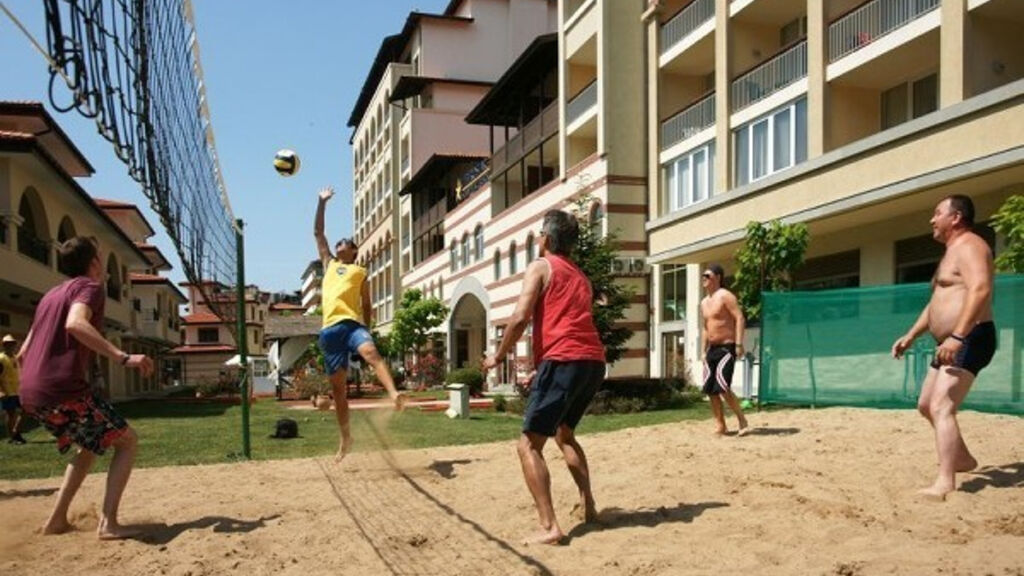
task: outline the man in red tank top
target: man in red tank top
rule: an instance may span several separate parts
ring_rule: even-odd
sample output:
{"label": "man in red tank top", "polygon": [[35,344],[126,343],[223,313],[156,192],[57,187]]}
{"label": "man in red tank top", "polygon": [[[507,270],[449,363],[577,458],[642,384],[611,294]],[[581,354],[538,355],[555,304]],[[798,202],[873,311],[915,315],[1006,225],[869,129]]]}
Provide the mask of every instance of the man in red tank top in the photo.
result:
{"label": "man in red tank top", "polygon": [[563,211],[553,210],[545,214],[539,240],[540,258],[530,264],[526,270],[521,294],[496,353],[485,359],[483,367],[485,371],[497,366],[515,346],[529,323],[533,321],[533,347],[536,371],[524,419],[523,431],[517,448],[526,482],[538,509],[541,532],[526,539],[526,543],[558,544],[565,536],[555,518],[550,487],[550,475],[543,456],[543,448],[548,438],[553,437],[561,450],[580,493],[580,511],[585,522],[593,521],[597,515],[586,457],[573,432],[605,376],[605,350],[594,324],[591,309],[593,299],[590,281],[569,257],[579,235],[578,224],[574,217]]}

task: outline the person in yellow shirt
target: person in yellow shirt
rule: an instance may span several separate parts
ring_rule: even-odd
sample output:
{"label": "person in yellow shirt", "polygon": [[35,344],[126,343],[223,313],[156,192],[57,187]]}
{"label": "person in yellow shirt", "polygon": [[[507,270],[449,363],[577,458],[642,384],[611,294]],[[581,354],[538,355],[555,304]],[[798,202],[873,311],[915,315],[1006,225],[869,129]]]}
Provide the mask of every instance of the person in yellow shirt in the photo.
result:
{"label": "person in yellow shirt", "polygon": [[341,239],[335,246],[336,254],[332,254],[324,233],[324,216],[326,204],[334,195],[333,189],[329,187],[320,190],[314,225],[314,234],[320,259],[324,270],[321,299],[323,325],[319,338],[319,345],[324,356],[326,368],[333,390],[336,414],[341,436],[336,461],[340,462],[351,449],[352,441],[349,424],[349,409],[347,399],[347,372],[350,356],[356,352],[370,366],[398,408],[402,407],[404,399],[397,391],[387,363],[379,353],[368,329],[372,319],[372,307],[366,269],[354,263],[359,249],[351,238]]}
{"label": "person in yellow shirt", "polygon": [[22,415],[19,393],[19,372],[17,356],[17,340],[9,333],[2,338],[2,352],[0,352],[0,407],[6,414],[6,420],[8,436],[8,442],[14,444],[22,444],[26,443],[19,430]]}

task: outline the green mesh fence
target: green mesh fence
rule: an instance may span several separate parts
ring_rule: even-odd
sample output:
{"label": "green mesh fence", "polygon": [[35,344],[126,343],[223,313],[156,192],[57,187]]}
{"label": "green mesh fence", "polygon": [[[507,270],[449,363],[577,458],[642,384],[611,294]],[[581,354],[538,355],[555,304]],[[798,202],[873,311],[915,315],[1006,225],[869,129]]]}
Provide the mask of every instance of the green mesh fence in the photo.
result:
{"label": "green mesh fence", "polygon": [[[835,405],[887,408],[913,408],[937,345],[927,333],[918,339],[901,361],[890,356],[891,346],[915,321],[929,298],[931,288],[927,283],[811,292],[769,293],[764,298],[759,398],[763,401],[787,404]],[[998,350],[990,365],[981,372],[963,407],[981,411],[1024,415],[1024,276],[998,276],[995,283],[994,316],[997,330]]]}

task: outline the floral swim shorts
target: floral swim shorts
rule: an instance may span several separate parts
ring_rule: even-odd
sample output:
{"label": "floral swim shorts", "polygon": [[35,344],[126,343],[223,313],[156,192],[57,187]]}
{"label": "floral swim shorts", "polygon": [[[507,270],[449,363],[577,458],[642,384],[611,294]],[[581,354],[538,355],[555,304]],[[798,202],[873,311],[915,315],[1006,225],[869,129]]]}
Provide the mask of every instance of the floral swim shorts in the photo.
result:
{"label": "floral swim shorts", "polygon": [[59,450],[62,454],[67,452],[73,444],[101,456],[128,428],[127,422],[117,413],[109,402],[94,394],[62,403],[58,405],[35,411],[33,414],[57,440]]}

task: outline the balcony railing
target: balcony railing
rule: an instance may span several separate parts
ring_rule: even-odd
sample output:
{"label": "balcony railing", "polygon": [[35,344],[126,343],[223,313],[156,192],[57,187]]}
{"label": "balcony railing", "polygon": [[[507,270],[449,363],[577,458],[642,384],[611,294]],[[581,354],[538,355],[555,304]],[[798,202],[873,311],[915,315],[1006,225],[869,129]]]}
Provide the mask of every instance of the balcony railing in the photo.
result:
{"label": "balcony railing", "polygon": [[695,0],[685,7],[668,21],[663,24],[660,30],[661,54],[663,55],[704,23],[714,18],[715,12],[715,0]]}
{"label": "balcony railing", "polygon": [[733,113],[740,110],[775,93],[798,80],[807,76],[807,44],[805,40],[796,44],[738,77],[732,83],[731,102]]}
{"label": "balcony railing", "polygon": [[871,0],[833,22],[829,26],[829,61],[833,62],[855,51],[939,7],[941,0]]}
{"label": "balcony railing", "polygon": [[507,141],[504,146],[495,151],[491,164],[491,173],[500,174],[508,166],[516,162],[524,156],[526,151],[532,150],[535,145],[545,140],[558,131],[558,105],[556,101],[547,107],[523,127],[523,130]]}
{"label": "balcony railing", "polygon": [[714,125],[716,109],[715,102],[715,92],[711,93],[691,104],[673,116],[663,122],[661,126],[661,150],[665,150],[678,143]]}
{"label": "balcony railing", "polygon": [[568,102],[566,108],[566,124],[570,125],[597,104],[597,85],[595,79],[586,87]]}

